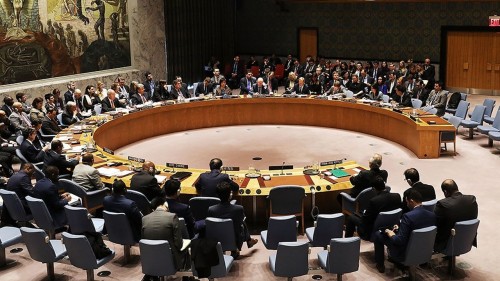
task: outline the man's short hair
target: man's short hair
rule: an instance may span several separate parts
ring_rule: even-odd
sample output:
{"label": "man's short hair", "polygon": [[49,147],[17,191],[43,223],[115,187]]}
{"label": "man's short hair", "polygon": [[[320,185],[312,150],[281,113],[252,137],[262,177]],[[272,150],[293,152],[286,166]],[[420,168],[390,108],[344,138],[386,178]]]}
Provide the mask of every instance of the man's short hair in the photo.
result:
{"label": "man's short hair", "polygon": [[376,153],[370,158],[369,162],[370,168],[380,168],[382,164],[382,156],[380,154]]}
{"label": "man's short hair", "polygon": [[62,142],[59,140],[53,140],[51,143],[51,149],[53,150],[57,150],[58,148],[62,148],[63,146]]}
{"label": "man's short hair", "polygon": [[57,112],[57,110],[54,106],[54,108],[48,108],[46,111],[47,114],[50,114],[54,112]]}
{"label": "man's short hair", "polygon": [[210,161],[209,166],[211,170],[217,169],[218,170],[222,167],[223,163],[221,159],[217,158],[214,158]]}
{"label": "man's short hair", "polygon": [[35,129],[33,128],[27,128],[27,130],[23,131],[23,135],[24,139],[27,139],[29,135],[31,135],[34,131],[35,133]]}
{"label": "man's short hair", "polygon": [[93,163],[94,158],[93,154],[89,153],[87,153],[83,155],[82,159],[82,163],[86,164],[90,164],[89,165]]}
{"label": "man's short hair", "polygon": [[218,196],[222,203],[223,202],[228,202],[231,194],[231,187],[229,183],[227,182],[220,182],[217,186],[217,192]]}
{"label": "man's short hair", "polygon": [[166,181],[164,185],[164,189],[166,196],[170,196],[168,197],[175,195],[180,189],[180,181],[170,179]]}
{"label": "man's short hair", "polygon": [[55,166],[47,166],[44,171],[46,178],[53,180],[57,180],[57,179],[59,175],[59,169]]}
{"label": "man's short hair", "polygon": [[158,208],[160,206],[165,204],[166,200],[163,196],[158,196],[154,198],[153,198],[150,204],[151,208],[154,209]]}
{"label": "man's short hair", "polygon": [[405,169],[404,176],[406,180],[411,180],[412,183],[416,183],[416,182],[420,181],[419,174],[418,170],[417,170],[414,168],[410,168],[406,170]]}
{"label": "man's short hair", "polygon": [[409,189],[406,193],[406,199],[408,200],[412,200],[417,203],[421,203],[422,201],[422,197],[421,193],[414,189]]}
{"label": "man's short hair", "polygon": [[396,88],[397,90],[403,93],[404,93],[406,89],[405,89],[404,85],[397,85]]}
{"label": "man's short hair", "polygon": [[115,180],[112,186],[113,192],[114,194],[118,194],[120,195],[125,194],[126,190],[126,186],[124,182],[121,180]]}
{"label": "man's short hair", "polygon": [[450,179],[445,179],[441,185],[441,188],[443,192],[445,191],[450,194],[451,194],[459,190],[458,187],[458,186],[454,180]]}
{"label": "man's short hair", "polygon": [[386,188],[385,183],[382,177],[378,176],[373,180],[372,185],[372,186],[375,190],[379,191],[383,191]]}

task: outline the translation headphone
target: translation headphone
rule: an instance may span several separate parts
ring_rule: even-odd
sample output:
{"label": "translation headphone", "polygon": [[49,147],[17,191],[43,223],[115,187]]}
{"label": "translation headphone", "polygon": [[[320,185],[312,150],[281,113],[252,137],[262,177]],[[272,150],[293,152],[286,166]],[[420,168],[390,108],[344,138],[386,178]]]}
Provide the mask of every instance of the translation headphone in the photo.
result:
{"label": "translation headphone", "polygon": [[413,184],[412,180],[410,179],[406,179],[406,180],[411,187]]}

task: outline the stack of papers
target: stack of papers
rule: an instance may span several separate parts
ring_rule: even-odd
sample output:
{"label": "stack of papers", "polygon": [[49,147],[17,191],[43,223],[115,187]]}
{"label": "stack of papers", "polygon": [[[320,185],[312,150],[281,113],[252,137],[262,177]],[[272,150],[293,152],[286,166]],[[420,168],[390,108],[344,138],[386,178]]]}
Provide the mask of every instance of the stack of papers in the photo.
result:
{"label": "stack of papers", "polygon": [[155,175],[155,177],[159,183],[160,183],[164,182],[167,178],[167,176],[159,175]]}
{"label": "stack of papers", "polygon": [[122,171],[116,168],[115,168],[102,167],[97,169],[100,175],[108,177],[123,177],[129,175],[133,173],[133,171],[127,171],[129,170]]}
{"label": "stack of papers", "polygon": [[76,146],[70,147],[70,149],[65,152],[69,153],[79,153],[83,152],[83,151],[85,147],[83,145],[80,145]]}

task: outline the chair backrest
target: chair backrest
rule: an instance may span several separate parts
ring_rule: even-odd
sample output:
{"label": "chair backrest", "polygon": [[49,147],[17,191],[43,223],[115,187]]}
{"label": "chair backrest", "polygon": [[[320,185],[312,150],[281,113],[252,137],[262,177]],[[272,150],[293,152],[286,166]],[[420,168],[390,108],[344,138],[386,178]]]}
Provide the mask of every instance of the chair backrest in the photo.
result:
{"label": "chair backrest", "polygon": [[260,70],[259,66],[251,66],[251,70],[253,77],[256,77],[254,78],[260,77]]}
{"label": "chair backrest", "polygon": [[230,251],[237,250],[236,238],[235,237],[233,222],[231,219],[224,219],[209,217],[207,217],[205,221],[206,227],[206,237],[211,238],[221,243],[222,249],[224,251]]}
{"label": "chair backrest", "polygon": [[499,130],[500,130],[500,106],[498,111],[497,109],[497,112],[493,121],[492,126],[493,127]]}
{"label": "chair backrest", "polygon": [[83,200],[87,195],[85,189],[75,182],[71,180],[67,179],[59,179],[59,187],[65,191],[66,192],[68,192],[80,197]]}
{"label": "chair backrest", "polygon": [[353,98],[354,97],[354,93],[352,91],[348,90],[345,91],[346,97],[347,98]]}
{"label": "chair backrest", "polygon": [[94,269],[98,268],[97,260],[90,244],[87,238],[83,235],[76,235],[64,232],[62,234],[64,244],[66,248],[68,256],[72,265],[85,270]]}
{"label": "chair backrest", "polygon": [[21,145],[24,140],[24,139],[23,135],[19,135],[18,137],[17,135],[16,141],[18,145]]}
{"label": "chair backrest", "polygon": [[63,121],[62,117],[62,113],[58,113],[56,117],[58,121],[61,126],[68,126],[61,121]]}
{"label": "chair backrest", "polygon": [[25,243],[31,258],[39,262],[47,263],[51,263],[56,261],[56,255],[48,237],[45,231],[41,229],[31,228],[25,227],[21,227],[21,232],[24,243]]}
{"label": "chair backrest", "polygon": [[302,242],[280,242],[277,248],[275,270],[274,274],[277,276],[286,277],[294,277],[308,274],[308,260],[309,246],[307,242],[300,241]]}
{"label": "chair backrest", "polygon": [[456,129],[458,128],[460,124],[463,119],[459,118],[461,117],[454,116],[450,116],[450,119],[449,117],[448,122],[452,124],[455,128]]}
{"label": "chair backrest", "polygon": [[343,236],[344,216],[342,213],[337,213],[335,214],[322,214],[318,215],[316,223],[316,227],[314,232],[313,243],[312,241],[313,246],[319,246],[326,247],[329,243],[332,238],[340,238]]}
{"label": "chair backrest", "polygon": [[496,100],[490,99],[485,99],[483,103],[483,104],[486,108],[485,109],[484,115],[487,116],[491,116],[491,115],[493,111],[494,105],[495,107]]}
{"label": "chair backrest", "polygon": [[86,208],[69,206],[70,205],[65,205],[65,211],[69,226],[72,234],[82,234],[85,232],[97,232],[93,224],[88,212]]}
{"label": "chair backrest", "polygon": [[291,216],[270,217],[268,222],[267,245],[267,249],[277,249],[279,242],[293,242],[297,241],[297,225],[296,216],[290,215]]}
{"label": "chair backrest", "polygon": [[190,239],[189,233],[184,219],[185,218],[179,217],[179,227],[181,228],[182,238],[185,239]]}
{"label": "chair backrest", "polygon": [[460,118],[465,119],[466,118],[470,103],[464,100],[461,100],[458,105],[457,108],[456,113],[455,111],[455,116]]}
{"label": "chair backrest", "polygon": [[456,222],[454,227],[452,231],[454,230],[455,235],[451,235],[447,243],[446,248],[441,252],[444,254],[450,256],[455,256],[459,255],[464,254],[470,251],[472,247],[477,234],[477,230],[480,222],[478,219]]}
{"label": "chair backrest", "polygon": [[430,260],[434,250],[434,243],[437,229],[436,226],[432,226],[424,228],[418,229],[413,230],[410,236],[406,250],[404,259],[403,264],[408,266],[412,266],[422,264],[427,262]]}
{"label": "chair backrest", "polygon": [[94,111],[96,115],[97,115],[101,114],[102,110],[102,104],[95,104],[94,107]]}
{"label": "chair backrest", "polygon": [[355,204],[357,205],[357,212],[361,214],[362,214],[364,210],[368,207],[369,201],[377,194],[375,190],[373,188],[369,187],[361,191],[358,195],[355,200]]}
{"label": "chair backrest", "polygon": [[329,242],[330,247],[328,255],[327,268],[324,269],[328,273],[341,274],[353,272],[358,270],[359,266],[360,244],[361,239],[358,237],[350,237],[348,238],[339,238],[331,239],[330,244]]}
{"label": "chair backrest", "polygon": [[232,261],[228,268],[226,268],[226,260],[224,257],[224,252],[223,254],[221,243],[217,243],[217,249],[219,260],[219,264],[215,266],[211,267],[211,273],[210,278],[220,278],[226,276],[228,271],[232,265]]}
{"label": "chair backrest", "polygon": [[6,190],[4,189],[0,189],[0,194],[3,200],[3,204],[4,204],[3,208],[7,208],[8,211],[12,219],[16,221],[25,222],[30,220],[30,216],[27,215],[25,210],[19,198],[15,192]]}
{"label": "chair backrest", "polygon": [[34,170],[34,175],[37,181],[44,178],[45,176],[44,172],[36,165],[34,165],[35,171]]}
{"label": "chair backrest", "polygon": [[481,124],[483,121],[485,111],[486,107],[482,105],[476,105],[472,113],[470,120]]}
{"label": "chair backrest", "polygon": [[137,206],[141,212],[144,216],[152,212],[151,204],[147,197],[142,193],[138,191],[128,189],[125,195],[125,197],[133,201],[137,204]]}
{"label": "chair backrest", "polygon": [[284,78],[284,65],[282,64],[277,64],[275,67],[275,78],[279,80],[283,78]]}
{"label": "chair backrest", "polygon": [[207,216],[209,207],[220,203],[220,199],[219,198],[211,197],[194,197],[189,200],[189,203],[190,207],[194,218],[196,221],[205,219]]}
{"label": "chair backrest", "polygon": [[176,268],[174,262],[172,253],[171,248],[167,240],[155,240],[141,239],[139,242],[140,254],[141,258],[142,272],[147,275],[156,276],[168,276],[176,274]]}
{"label": "chair backrest", "polygon": [[423,101],[419,99],[413,98],[411,99],[412,105],[412,107],[416,109],[421,108]]}
{"label": "chair backrest", "polygon": [[17,157],[21,160],[23,164],[26,163],[30,163],[25,157],[22,153],[19,148],[16,148],[15,151]]}
{"label": "chair backrest", "polygon": [[460,93],[461,95],[461,99],[465,101],[467,100],[468,95],[465,93]]}
{"label": "chair backrest", "polygon": [[438,110],[436,109],[438,108],[430,108],[430,109],[426,111],[431,114],[436,114]]}
{"label": "chair backrest", "polygon": [[271,209],[271,215],[288,215],[302,213],[303,207],[303,200],[305,196],[305,191],[303,187],[299,186],[278,186],[271,189],[269,193],[269,197]]}
{"label": "chair backrest", "polygon": [[455,109],[459,106],[458,105],[462,98],[461,93],[457,92],[455,92],[450,95],[447,105],[447,108],[454,109]]}
{"label": "chair backrest", "polygon": [[422,202],[422,207],[431,212],[434,212],[434,210],[438,200],[436,199],[431,200]]}
{"label": "chair backrest", "polygon": [[384,103],[388,103],[390,99],[389,95],[384,95],[382,96],[382,100]]}
{"label": "chair backrest", "polygon": [[53,232],[57,227],[61,227],[55,225],[52,217],[48,210],[44,201],[40,199],[34,198],[30,196],[26,196],[26,200],[33,216],[36,223],[38,227],[43,229],[48,232]]}
{"label": "chair backrest", "polygon": [[193,82],[192,94],[191,92],[191,97],[195,97],[195,94],[197,86],[199,82],[195,82],[194,84]]}
{"label": "chair backrest", "polygon": [[402,210],[403,209],[399,208],[394,210],[389,211],[381,212],[378,214],[373,226],[371,238],[372,242],[374,238],[374,233],[379,229],[383,227],[391,228],[396,224],[398,224],[402,214]]}
{"label": "chair backrest", "polygon": [[116,213],[107,211],[103,211],[103,217],[105,222],[105,226],[108,233],[108,237],[111,242],[123,245],[132,245],[136,244],[130,223],[127,217],[124,213]]}

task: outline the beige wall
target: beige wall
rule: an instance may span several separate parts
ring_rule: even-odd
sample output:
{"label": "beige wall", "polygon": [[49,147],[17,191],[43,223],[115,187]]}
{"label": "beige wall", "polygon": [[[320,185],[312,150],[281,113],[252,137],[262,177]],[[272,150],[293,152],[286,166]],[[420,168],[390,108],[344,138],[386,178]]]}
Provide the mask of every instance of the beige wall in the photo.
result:
{"label": "beige wall", "polygon": [[25,92],[31,101],[34,97],[42,96],[56,88],[60,89],[63,94],[66,90],[66,85],[68,81],[75,81],[78,88],[84,90],[87,85],[95,85],[98,80],[103,81],[107,87],[112,84],[116,77],[120,75],[124,77],[128,83],[133,80],[143,81],[145,71],[149,71],[154,75],[155,79],[166,79],[165,27],[164,20],[164,4],[162,0],[129,0],[128,3],[129,24],[131,44],[131,67],[88,73],[33,81],[9,85],[0,86],[0,99],[3,100],[4,95],[11,95],[13,98],[17,92]]}

